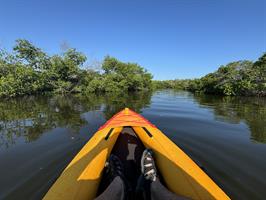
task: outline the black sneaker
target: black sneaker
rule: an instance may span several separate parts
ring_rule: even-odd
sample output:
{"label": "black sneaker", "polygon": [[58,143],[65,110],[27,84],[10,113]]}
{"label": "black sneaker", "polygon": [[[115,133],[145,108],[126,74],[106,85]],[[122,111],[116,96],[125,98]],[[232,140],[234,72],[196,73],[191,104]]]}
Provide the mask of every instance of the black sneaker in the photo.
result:
{"label": "black sneaker", "polygon": [[155,165],[154,159],[153,157],[153,153],[151,149],[145,149],[142,155],[141,162],[141,171],[144,176],[145,179],[151,181],[156,181],[157,177],[157,171]]}
{"label": "black sneaker", "polygon": [[112,181],[116,176],[121,176],[119,177],[124,178],[124,168],[121,161],[120,160],[116,155],[111,154],[108,160],[105,164],[106,170],[106,174],[110,180],[108,181]]}
{"label": "black sneaker", "polygon": [[111,154],[105,164],[105,167],[101,182],[98,190],[98,194],[102,193],[110,184],[117,176],[120,176],[121,179],[124,179],[124,169],[122,164],[119,158],[116,156],[112,154]]}
{"label": "black sneaker", "polygon": [[119,177],[122,181],[124,184],[124,194],[127,194],[128,189],[128,185],[125,178],[124,172],[124,168],[122,163],[119,158],[115,155],[111,154],[105,164],[105,167],[103,176],[98,189],[97,196],[102,194],[113,181],[116,177]]}

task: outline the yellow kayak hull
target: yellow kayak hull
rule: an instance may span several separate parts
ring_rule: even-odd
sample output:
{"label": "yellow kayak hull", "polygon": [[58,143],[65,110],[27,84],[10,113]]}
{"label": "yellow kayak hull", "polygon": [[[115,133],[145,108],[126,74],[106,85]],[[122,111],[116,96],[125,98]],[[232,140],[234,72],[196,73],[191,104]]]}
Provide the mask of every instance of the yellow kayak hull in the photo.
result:
{"label": "yellow kayak hull", "polygon": [[111,152],[123,127],[131,126],[140,140],[141,140],[145,147],[153,149],[157,167],[164,179],[166,185],[169,190],[179,195],[198,200],[219,199],[223,200],[230,199],[220,187],[187,155],[157,128],[143,117],[136,113],[126,108],[126,109],[118,113],[99,129],[75,157],[65,169],[44,197],[43,200],[72,200],[76,199],[81,200],[90,200],[96,197],[105,163]]}

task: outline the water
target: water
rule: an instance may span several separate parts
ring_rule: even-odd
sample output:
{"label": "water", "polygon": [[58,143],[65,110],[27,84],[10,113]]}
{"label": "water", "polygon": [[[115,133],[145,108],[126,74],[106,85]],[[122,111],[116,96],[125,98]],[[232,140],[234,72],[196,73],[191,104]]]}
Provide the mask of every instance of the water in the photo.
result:
{"label": "water", "polygon": [[114,114],[125,107],[129,107],[142,114],[164,132],[168,137],[193,158],[220,187],[233,199],[266,199],[266,98],[244,97],[224,97],[205,95],[194,95],[188,92],[167,90],[150,93],[143,93],[122,95],[82,96],[36,96],[0,101],[0,199],[40,199],[45,193],[67,164],[101,125]]}

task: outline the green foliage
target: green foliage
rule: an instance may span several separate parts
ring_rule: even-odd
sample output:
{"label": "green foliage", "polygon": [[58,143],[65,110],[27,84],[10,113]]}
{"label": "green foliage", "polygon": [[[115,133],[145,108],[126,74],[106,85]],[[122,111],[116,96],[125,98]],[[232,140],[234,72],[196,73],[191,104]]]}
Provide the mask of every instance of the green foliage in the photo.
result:
{"label": "green foliage", "polygon": [[159,89],[169,88],[174,89],[189,90],[195,92],[200,92],[212,94],[218,94],[230,96],[243,95],[249,95],[266,96],[266,53],[261,57],[254,64],[250,61],[239,61],[230,63],[225,66],[221,66],[216,72],[208,74],[200,79],[188,80],[178,80],[158,81],[154,81],[153,84],[154,88]]}
{"label": "green foliage", "polygon": [[3,50],[0,50],[0,97],[13,97],[19,95],[25,95],[48,92],[60,93],[62,94],[76,92],[74,93],[106,92],[135,91],[147,89],[151,89],[151,83],[152,75],[139,65],[134,63],[124,63],[114,58],[107,56],[104,60],[102,67],[104,73],[83,69],[83,66],[87,59],[85,55],[73,48],[69,48],[61,55],[57,55],[49,56],[39,48],[34,46],[33,44],[26,40],[18,39],[12,53],[9,53]]}
{"label": "green foliage", "polygon": [[3,96],[10,96],[12,97],[17,95],[30,94],[33,92],[35,92],[39,89],[38,86],[38,72],[37,72],[30,68],[25,68],[20,66],[16,66],[15,73],[10,73],[6,76],[2,76],[0,79],[0,95]]}
{"label": "green foliage", "polygon": [[158,80],[153,81],[153,88],[156,89],[169,89],[184,90],[188,89],[189,84],[191,80],[187,79],[182,80],[176,79],[177,80],[172,80],[156,81]]}
{"label": "green foliage", "polygon": [[[216,72],[209,74],[200,79],[202,85],[198,91],[202,91],[206,93],[210,93],[221,94],[230,96],[241,95],[260,95],[265,96],[266,94],[265,86],[263,89],[263,84],[265,83],[265,79],[266,73],[262,69],[263,67],[263,60],[260,57],[259,60],[262,60],[258,65],[258,62],[253,63],[249,61],[244,61],[232,62],[225,66],[221,66]],[[265,57],[265,53],[264,55],[261,57]],[[264,67],[265,69],[265,64]]]}
{"label": "green foliage", "polygon": [[256,77],[253,81],[254,84],[256,84],[256,90],[262,95],[266,95],[266,53],[258,59],[259,60],[255,62],[252,69],[253,76]]}
{"label": "green foliage", "polygon": [[152,85],[151,78],[152,80],[152,75],[139,65],[135,63],[124,63],[112,57],[108,56],[104,60],[102,65],[103,73],[100,75],[96,76],[88,83],[86,91],[89,92],[108,92],[129,91],[134,91],[147,90],[151,89]]}
{"label": "green foliage", "polygon": [[151,87],[151,83],[152,75],[149,73],[143,68],[137,64],[135,63],[125,63],[121,62],[114,58],[107,56],[104,60],[103,64],[103,68],[105,71],[104,76],[106,77],[107,81],[112,80],[113,80],[118,83],[117,87],[121,87],[129,91],[135,91],[145,89],[150,89]]}
{"label": "green foliage", "polygon": [[180,80],[152,81],[152,75],[142,67],[135,63],[125,63],[107,55],[102,64],[102,71],[84,70],[83,66],[86,61],[86,56],[82,53],[73,48],[69,48],[60,55],[49,56],[39,48],[35,46],[27,40],[20,39],[16,41],[12,54],[0,49],[0,97],[13,97],[19,95],[25,95],[48,92],[61,93],[61,94],[70,93],[112,92],[129,91],[134,91],[170,88],[168,89],[189,90],[194,92],[198,92],[227,95],[231,96],[238,95],[253,95],[266,96],[266,53],[259,58],[256,62],[246,61],[241,61],[233,62],[221,67],[215,72],[209,74],[199,79],[188,80],[190,79]]}
{"label": "green foliage", "polygon": [[13,49],[16,54],[16,57],[22,60],[27,65],[28,65],[33,68],[38,69],[44,69],[48,67],[49,65],[49,59],[47,55],[39,48],[36,47],[27,40],[22,39],[18,39],[17,41],[16,39],[16,44],[14,48]]}

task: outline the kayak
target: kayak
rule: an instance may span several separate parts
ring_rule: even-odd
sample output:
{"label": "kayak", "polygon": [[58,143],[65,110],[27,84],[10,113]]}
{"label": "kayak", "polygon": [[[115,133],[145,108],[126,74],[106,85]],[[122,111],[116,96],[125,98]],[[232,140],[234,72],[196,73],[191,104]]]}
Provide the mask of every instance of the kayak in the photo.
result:
{"label": "kayak", "polygon": [[126,165],[126,169],[129,179],[131,178],[133,183],[139,169],[140,156],[145,148],[151,149],[154,153],[155,163],[166,188],[175,194],[197,200],[218,199],[230,199],[220,187],[182,150],[176,145],[155,126],[142,116],[127,108],[116,114],[101,127],[85,145],[64,170],[43,198],[45,200],[72,200],[76,199],[81,200],[88,200],[93,199],[100,193],[98,192],[106,162],[111,153],[119,156]]}

